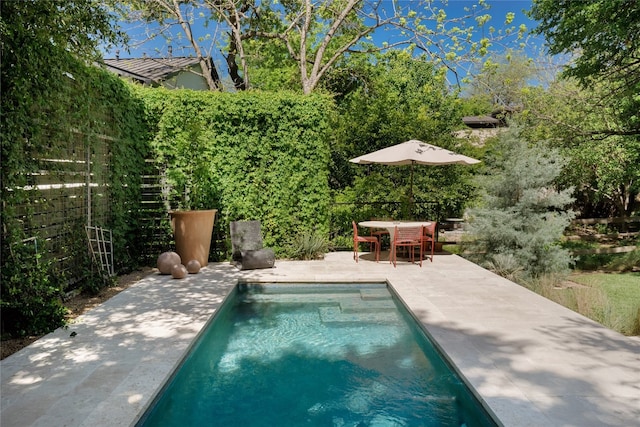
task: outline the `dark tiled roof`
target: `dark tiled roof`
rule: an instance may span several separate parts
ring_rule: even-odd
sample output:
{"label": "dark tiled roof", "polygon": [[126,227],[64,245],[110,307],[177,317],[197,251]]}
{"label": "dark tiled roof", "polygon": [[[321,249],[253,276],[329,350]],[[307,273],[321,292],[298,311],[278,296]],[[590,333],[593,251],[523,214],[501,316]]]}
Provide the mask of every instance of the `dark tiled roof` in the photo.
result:
{"label": "dark tiled roof", "polygon": [[507,126],[506,118],[510,116],[519,109],[512,107],[503,107],[494,111],[488,116],[467,116],[462,119],[466,126],[473,128],[491,128]]}
{"label": "dark tiled roof", "polygon": [[464,124],[472,128],[490,128],[502,126],[501,122],[499,119],[489,116],[466,116],[462,118]]}
{"label": "dark tiled roof", "polygon": [[104,63],[109,70],[121,76],[129,77],[147,84],[158,83],[168,78],[186,68],[199,64],[198,58],[192,57],[172,57],[170,58],[135,58],[113,59],[104,59]]}

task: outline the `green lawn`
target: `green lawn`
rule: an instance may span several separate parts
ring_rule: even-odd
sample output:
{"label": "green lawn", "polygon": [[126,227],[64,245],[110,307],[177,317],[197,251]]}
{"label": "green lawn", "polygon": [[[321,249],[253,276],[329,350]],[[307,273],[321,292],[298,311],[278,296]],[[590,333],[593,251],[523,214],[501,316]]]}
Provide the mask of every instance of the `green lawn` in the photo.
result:
{"label": "green lawn", "polygon": [[599,289],[605,296],[609,306],[610,306],[609,313],[600,313],[606,318],[614,324],[607,325],[623,333],[630,335],[635,335],[640,334],[640,272],[632,272],[628,273],[574,273],[568,278],[574,282],[585,285],[593,289]]}
{"label": "green lawn", "polygon": [[572,274],[569,280],[592,287],[597,287],[605,292],[610,302],[615,306],[626,306],[635,304],[640,306],[640,272],[632,273],[602,273]]}

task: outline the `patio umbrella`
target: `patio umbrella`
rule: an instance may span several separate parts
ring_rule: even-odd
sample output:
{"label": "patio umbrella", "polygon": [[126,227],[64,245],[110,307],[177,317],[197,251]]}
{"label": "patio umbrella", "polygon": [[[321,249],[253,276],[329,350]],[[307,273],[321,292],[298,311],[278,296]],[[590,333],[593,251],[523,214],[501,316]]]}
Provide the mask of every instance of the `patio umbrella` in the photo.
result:
{"label": "patio umbrella", "polygon": [[469,165],[480,163],[479,160],[450,151],[443,148],[416,140],[410,140],[405,142],[382,149],[351,159],[350,162],[361,164],[405,165],[411,165],[410,200],[413,200],[413,164],[434,165],[464,164]]}

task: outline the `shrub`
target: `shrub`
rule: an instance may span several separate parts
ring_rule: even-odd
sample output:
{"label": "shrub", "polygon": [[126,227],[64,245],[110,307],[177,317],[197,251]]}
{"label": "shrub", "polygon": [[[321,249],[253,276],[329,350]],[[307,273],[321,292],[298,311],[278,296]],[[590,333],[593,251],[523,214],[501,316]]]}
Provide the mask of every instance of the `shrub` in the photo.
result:
{"label": "shrub", "polygon": [[314,232],[305,231],[305,232],[300,233],[296,236],[292,245],[291,253],[294,259],[309,260],[320,259],[324,258],[325,253],[329,251],[328,239],[324,235]]}
{"label": "shrub", "polygon": [[517,282],[524,270],[519,261],[513,254],[497,253],[485,261],[484,267],[505,278]]}
{"label": "shrub", "polygon": [[640,268],[640,246],[635,249],[636,250],[619,255],[609,262],[606,266],[607,270],[620,271],[632,271]]}
{"label": "shrub", "polygon": [[53,261],[45,259],[37,250],[36,240],[26,242],[18,242],[10,246],[6,252],[3,251],[2,290],[2,298],[0,302],[2,313],[2,333],[13,337],[17,337],[47,333],[64,324],[64,317],[67,312],[66,308],[62,305],[61,298],[66,281],[63,275],[56,271]]}
{"label": "shrub", "polygon": [[525,277],[534,277],[567,272],[571,261],[570,253],[558,245],[565,229],[569,226],[573,213],[564,209],[572,202],[571,189],[559,190],[553,183],[559,175],[565,162],[558,151],[539,145],[531,145],[521,138],[517,127],[512,127],[508,132],[501,134],[493,153],[487,160],[489,173],[482,181],[485,193],[482,206],[468,211],[468,231],[472,238],[467,244],[472,254],[468,256],[480,265],[485,263],[504,264],[507,260],[510,266],[506,273],[511,274],[518,270],[513,264],[519,265]]}

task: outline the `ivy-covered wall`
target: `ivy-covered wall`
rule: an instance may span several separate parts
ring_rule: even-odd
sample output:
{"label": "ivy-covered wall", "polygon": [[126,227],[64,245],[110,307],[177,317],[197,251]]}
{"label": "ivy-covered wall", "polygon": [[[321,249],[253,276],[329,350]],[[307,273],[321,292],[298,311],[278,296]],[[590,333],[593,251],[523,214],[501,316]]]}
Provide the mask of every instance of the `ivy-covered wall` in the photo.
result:
{"label": "ivy-covered wall", "polygon": [[[64,312],[60,297],[75,287],[93,291],[104,284],[88,253],[85,227],[88,223],[112,230],[116,273],[152,263],[161,251],[171,249],[168,210],[205,207],[218,209],[216,228],[224,246],[230,220],[259,219],[263,225],[264,244],[273,248],[279,257],[290,256],[296,236],[313,232],[327,236],[329,227],[328,147],[328,117],[334,107],[330,99],[321,95],[303,96],[287,93],[217,93],[143,88],[126,84],[112,75],[69,58],[60,77],[50,86],[30,87],[21,94],[18,88],[7,85],[3,101],[2,152],[2,330],[4,334],[19,335],[45,332],[62,324]],[[227,252],[218,248],[218,256],[224,259]]]}
{"label": "ivy-covered wall", "polygon": [[3,333],[18,335],[45,332],[62,324],[64,312],[60,298],[72,289],[94,290],[105,285],[89,254],[85,225],[99,226],[112,230],[116,271],[130,270],[139,264],[140,242],[144,240],[139,213],[140,186],[148,150],[148,139],[142,102],[133,96],[128,86],[112,74],[85,64],[70,55],[59,54],[49,65],[49,74],[33,75],[33,64],[26,64],[18,57],[2,63],[2,165],[1,172],[2,213],[1,303]]}
{"label": "ivy-covered wall", "polygon": [[296,236],[313,231],[328,236],[330,195],[328,182],[329,164],[328,120],[333,108],[331,99],[322,95],[303,96],[291,93],[268,93],[256,92],[222,93],[140,88],[136,92],[145,101],[148,125],[155,135],[151,143],[156,161],[164,179],[167,209],[217,208],[216,228],[225,236],[230,220],[260,220],[262,224],[264,245],[274,248],[278,257],[289,257]]}

